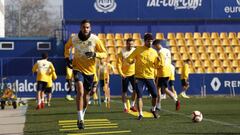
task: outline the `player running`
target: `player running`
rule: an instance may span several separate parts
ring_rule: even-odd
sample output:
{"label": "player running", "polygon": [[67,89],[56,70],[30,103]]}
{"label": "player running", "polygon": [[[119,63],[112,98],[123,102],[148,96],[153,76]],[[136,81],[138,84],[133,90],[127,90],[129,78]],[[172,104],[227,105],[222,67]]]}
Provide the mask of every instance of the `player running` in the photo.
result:
{"label": "player running", "polygon": [[121,51],[118,55],[118,69],[119,73],[122,77],[122,101],[124,105],[124,112],[128,112],[129,111],[127,107],[126,98],[129,84],[131,84],[133,89],[132,98],[132,100],[130,110],[134,111],[132,112],[137,112],[137,109],[135,107],[136,95],[135,78],[134,80],[135,68],[135,63],[129,64],[126,60],[126,59],[135,49],[133,46],[134,42],[132,38],[128,38],[126,42],[126,48]]}
{"label": "player running", "polygon": [[180,108],[180,101],[175,97],[173,92],[169,90],[168,89],[168,84],[169,78],[171,75],[171,60],[168,55],[169,55],[170,51],[168,49],[161,47],[163,46],[161,45],[165,43],[160,40],[156,40],[153,42],[153,46],[157,51],[161,57],[162,59],[162,67],[161,65],[158,69],[157,67],[157,85],[158,91],[157,106],[157,110],[160,110],[161,108],[161,91],[163,91],[168,95],[175,101],[176,109],[177,110],[181,109]]}
{"label": "player running", "polygon": [[142,98],[143,90],[144,86],[146,86],[152,97],[152,106],[151,111],[154,116],[154,118],[159,118],[159,116],[156,110],[157,92],[157,91],[154,80],[154,74],[155,68],[156,68],[161,65],[160,60],[162,58],[158,57],[157,51],[152,48],[151,47],[153,39],[153,36],[150,34],[145,34],[144,37],[144,46],[140,46],[132,52],[130,56],[125,60],[130,63],[134,63],[135,61],[135,82],[137,95],[138,101],[138,109],[139,113],[138,120],[142,120],[143,116],[142,107],[143,107],[143,103]]}
{"label": "player running", "polygon": [[77,91],[76,103],[77,107],[78,118],[77,125],[79,129],[84,129],[84,116],[88,102],[87,100],[89,96],[90,91],[92,88],[93,83],[94,75],[96,71],[96,63],[95,58],[105,58],[107,57],[107,53],[105,47],[97,36],[91,33],[91,24],[89,20],[83,20],[81,23],[81,29],[79,33],[75,36],[71,37],[68,41],[65,46],[65,52],[64,52],[67,63],[70,63],[69,56],[71,47],[74,47],[75,51],[72,64],[75,83]]}
{"label": "player running", "polygon": [[34,65],[32,69],[32,72],[37,72],[37,78],[36,76],[37,84],[37,105],[36,109],[38,110],[39,109],[44,108],[44,91],[46,90],[48,82],[49,82],[49,75],[51,75],[54,71],[55,73],[55,69],[53,65],[50,61],[46,60],[48,59],[48,54],[46,53],[42,53],[42,59],[37,61]]}
{"label": "player running", "polygon": [[47,104],[50,108],[51,104],[52,92],[53,81],[57,79],[57,77],[56,72],[52,72],[49,76],[49,81],[48,81],[46,90],[44,91],[47,97]]}
{"label": "player running", "polygon": [[190,60],[188,59],[184,61],[184,66],[181,73],[181,77],[182,91],[182,92],[178,95],[184,98],[190,98],[190,97],[186,95],[186,91],[188,90],[189,86],[188,77],[189,79],[189,70]]}

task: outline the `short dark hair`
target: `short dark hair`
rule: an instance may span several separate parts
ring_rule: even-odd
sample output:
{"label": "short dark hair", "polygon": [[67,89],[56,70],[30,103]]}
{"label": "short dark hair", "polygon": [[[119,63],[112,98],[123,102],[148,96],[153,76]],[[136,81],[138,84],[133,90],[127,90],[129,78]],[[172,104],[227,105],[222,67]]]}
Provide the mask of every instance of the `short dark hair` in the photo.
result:
{"label": "short dark hair", "polygon": [[148,33],[144,35],[144,41],[151,40],[153,40],[153,38],[152,34]]}
{"label": "short dark hair", "polygon": [[47,52],[43,52],[41,56],[42,56],[42,59],[47,59],[48,57],[48,53]]}
{"label": "short dark hair", "polygon": [[128,42],[134,41],[133,38],[129,38],[125,41]]}
{"label": "short dark hair", "polygon": [[190,59],[186,59],[185,62],[188,62],[186,63],[190,62]]}
{"label": "short dark hair", "polygon": [[81,21],[81,25],[82,25],[86,23],[90,23],[91,24],[90,20],[86,19],[85,19]]}
{"label": "short dark hair", "polygon": [[159,43],[162,42],[158,39],[154,40],[152,44],[155,45],[161,44]]}

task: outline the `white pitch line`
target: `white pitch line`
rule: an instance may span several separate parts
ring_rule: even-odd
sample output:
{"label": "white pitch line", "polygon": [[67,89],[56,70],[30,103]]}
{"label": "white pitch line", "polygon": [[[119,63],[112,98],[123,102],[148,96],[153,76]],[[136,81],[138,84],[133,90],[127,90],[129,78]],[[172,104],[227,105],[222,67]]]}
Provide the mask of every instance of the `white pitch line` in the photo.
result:
{"label": "white pitch line", "polygon": [[[222,121],[215,120],[206,118],[203,118],[204,121],[206,121],[222,125],[227,126],[235,127],[236,128],[240,129],[240,126],[239,126],[235,124],[230,123]],[[191,118],[191,116],[189,115],[187,115],[183,113],[175,112],[164,109],[161,109],[161,111],[167,112],[167,113],[179,115],[189,118]],[[151,107],[149,106],[143,106],[143,108],[147,109],[151,109]],[[116,103],[122,103],[122,102],[114,100],[110,100]]]}

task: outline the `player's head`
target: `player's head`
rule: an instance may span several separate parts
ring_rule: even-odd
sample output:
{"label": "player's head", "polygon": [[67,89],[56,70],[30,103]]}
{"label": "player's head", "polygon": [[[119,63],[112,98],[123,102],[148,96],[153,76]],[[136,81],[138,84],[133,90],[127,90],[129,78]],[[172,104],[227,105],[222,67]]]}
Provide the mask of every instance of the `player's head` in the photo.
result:
{"label": "player's head", "polygon": [[129,51],[134,44],[134,42],[133,38],[128,38],[126,41],[126,47]]}
{"label": "player's head", "polygon": [[190,64],[190,59],[186,59],[185,62],[185,63]]}
{"label": "player's head", "polygon": [[153,37],[152,34],[148,33],[144,35],[144,45],[147,47],[151,47],[153,41]]}
{"label": "player's head", "polygon": [[154,48],[158,51],[162,48],[161,41],[162,40],[157,39],[153,41],[153,48]]}
{"label": "player's head", "polygon": [[89,35],[90,31],[91,33],[91,24],[90,20],[85,19],[81,21],[81,30],[82,34],[86,36]]}
{"label": "player's head", "polygon": [[49,53],[45,52],[41,54],[42,58],[43,59],[47,59],[48,58],[48,54]]}

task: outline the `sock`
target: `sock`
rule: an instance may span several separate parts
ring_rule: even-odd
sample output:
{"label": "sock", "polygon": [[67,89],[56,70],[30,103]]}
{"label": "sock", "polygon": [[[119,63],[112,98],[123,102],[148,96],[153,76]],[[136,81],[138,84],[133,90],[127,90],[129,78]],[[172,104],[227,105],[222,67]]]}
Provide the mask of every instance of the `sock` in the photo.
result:
{"label": "sock", "polygon": [[85,115],[85,111],[86,113],[87,108],[84,108],[83,111],[83,118]]}
{"label": "sock", "polygon": [[152,109],[152,111],[156,111],[156,106],[153,106]]}
{"label": "sock", "polygon": [[131,103],[131,107],[134,107],[135,103],[135,101],[132,101]]}
{"label": "sock", "polygon": [[124,104],[124,109],[127,109],[127,105],[125,101]]}
{"label": "sock", "polygon": [[78,119],[79,121],[83,121],[83,111],[78,111]]}
{"label": "sock", "polygon": [[159,109],[161,109],[161,104],[159,103],[157,103],[156,107]]}
{"label": "sock", "polygon": [[173,99],[175,103],[178,99],[174,96]]}
{"label": "sock", "polygon": [[41,100],[38,100],[38,105],[42,104],[41,103]]}
{"label": "sock", "polygon": [[143,117],[143,112],[141,111],[140,110],[139,115],[142,115]]}

